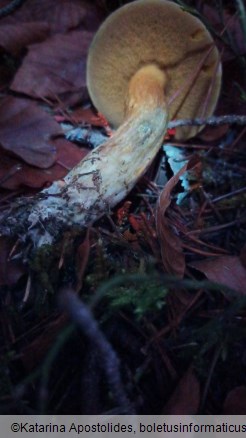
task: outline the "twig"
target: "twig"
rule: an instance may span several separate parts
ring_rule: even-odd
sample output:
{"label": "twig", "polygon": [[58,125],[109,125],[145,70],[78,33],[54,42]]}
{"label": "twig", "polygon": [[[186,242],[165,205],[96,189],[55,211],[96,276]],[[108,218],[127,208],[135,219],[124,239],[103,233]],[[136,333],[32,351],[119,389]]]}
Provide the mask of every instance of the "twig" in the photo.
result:
{"label": "twig", "polygon": [[69,130],[66,134],[66,138],[70,141],[77,141],[88,146],[88,145],[93,147],[94,148],[101,144],[107,140],[109,136],[97,129],[93,129],[90,127],[86,128],[84,127],[82,128],[77,128]]}
{"label": "twig", "polygon": [[203,118],[197,118],[193,120],[187,119],[182,119],[170,121],[168,124],[168,129],[170,129],[182,126],[203,126],[201,125],[217,126],[225,124],[229,124],[246,125],[246,116],[234,115],[224,115],[222,116],[213,116],[205,119]]}
{"label": "twig", "polygon": [[228,193],[225,194],[217,197],[213,199],[211,199],[211,201],[212,203],[219,202],[222,200],[230,198],[239,195],[237,194],[241,194],[245,192],[246,190],[246,186],[245,186],[241,188],[232,192]]}
{"label": "twig", "polygon": [[[234,115],[225,115],[221,116],[213,116],[205,119],[203,118],[197,118],[193,120],[189,119],[183,119],[173,120],[168,123],[168,129],[172,129],[177,127],[186,126],[200,126],[204,125],[217,126],[225,124],[229,124],[246,125],[246,116]],[[94,148],[108,140],[108,136],[101,131],[90,128],[78,128],[69,130],[65,135],[69,141],[77,141],[91,146]]]}
{"label": "twig", "polygon": [[231,227],[235,225],[238,226],[246,222],[246,216],[244,215],[242,215],[242,216],[230,222],[220,225],[216,226],[212,226],[204,229],[200,229],[194,230],[187,232],[187,235],[191,235],[190,234],[194,235],[198,234],[201,235],[215,232]]}
{"label": "twig", "polygon": [[133,414],[133,408],[125,392],[120,375],[120,362],[116,353],[100,329],[89,308],[70,290],[64,289],[61,294],[61,304],[63,309],[67,312],[74,323],[84,334],[91,343],[95,349],[99,352],[104,370],[109,384],[110,390],[116,402],[121,409],[121,414]]}
{"label": "twig", "polygon": [[15,9],[17,9],[22,4],[24,0],[14,0],[7,4],[7,5],[0,8],[0,18],[4,17],[15,11]]}
{"label": "twig", "polygon": [[207,378],[205,383],[205,387],[202,396],[200,406],[200,411],[202,412],[206,401],[211,381],[214,371],[219,359],[223,346],[224,346],[222,342],[221,345],[219,345],[215,351],[213,356],[212,361],[210,368],[208,372]]}
{"label": "twig", "polygon": [[246,131],[246,127],[245,126],[243,130],[242,128],[242,130],[233,142],[230,147],[231,150],[235,149],[235,147],[241,138],[245,135]]}

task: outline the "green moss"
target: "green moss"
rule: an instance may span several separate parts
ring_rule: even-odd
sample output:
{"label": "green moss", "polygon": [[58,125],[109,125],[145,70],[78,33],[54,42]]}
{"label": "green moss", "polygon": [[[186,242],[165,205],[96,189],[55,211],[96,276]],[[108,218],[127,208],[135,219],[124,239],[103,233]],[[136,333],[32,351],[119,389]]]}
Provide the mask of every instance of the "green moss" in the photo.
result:
{"label": "green moss", "polygon": [[120,277],[122,280],[121,285],[120,283],[116,286],[108,287],[105,295],[109,300],[109,309],[112,313],[116,310],[131,310],[135,315],[138,320],[144,316],[156,313],[158,314],[165,304],[165,298],[168,292],[168,290],[156,276],[148,276],[135,273],[131,275],[127,275]]}

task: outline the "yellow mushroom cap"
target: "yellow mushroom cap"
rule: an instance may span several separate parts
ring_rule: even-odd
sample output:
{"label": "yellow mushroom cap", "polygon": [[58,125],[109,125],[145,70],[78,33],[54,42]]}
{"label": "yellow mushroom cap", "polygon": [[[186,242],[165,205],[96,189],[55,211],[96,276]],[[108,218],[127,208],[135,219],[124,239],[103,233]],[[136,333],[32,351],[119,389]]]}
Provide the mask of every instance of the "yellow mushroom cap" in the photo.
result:
{"label": "yellow mushroom cap", "polygon": [[[221,67],[218,51],[210,34],[201,21],[171,1],[165,0],[137,0],[122,7],[110,15],[99,29],[94,38],[89,51],[87,66],[87,85],[92,100],[95,106],[108,120],[113,127],[117,127],[123,122],[125,115],[125,106],[128,90],[129,81],[140,68],[149,64],[154,64],[164,71],[167,78],[164,91],[168,105],[169,119],[177,119],[201,117],[207,117],[212,114],[215,108],[220,90],[221,78]],[[185,127],[178,128],[175,137],[184,139],[194,136],[202,127]]]}

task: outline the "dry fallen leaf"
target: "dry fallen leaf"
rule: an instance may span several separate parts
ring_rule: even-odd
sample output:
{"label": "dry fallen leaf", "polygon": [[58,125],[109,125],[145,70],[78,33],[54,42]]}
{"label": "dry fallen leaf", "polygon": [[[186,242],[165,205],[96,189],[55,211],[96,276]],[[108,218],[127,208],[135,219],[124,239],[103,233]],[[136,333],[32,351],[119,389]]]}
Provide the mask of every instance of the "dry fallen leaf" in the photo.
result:
{"label": "dry fallen leaf", "polygon": [[48,168],[56,161],[56,151],[54,145],[50,142],[50,137],[61,133],[60,126],[55,122],[53,118],[34,103],[27,100],[10,96],[3,98],[0,102],[0,145],[6,150],[20,157],[28,163],[41,168]]}
{"label": "dry fallen leaf", "polygon": [[241,294],[246,294],[246,269],[242,264],[240,258],[236,256],[221,256],[223,257],[212,258],[190,263],[190,267],[191,266],[205,274],[208,279],[214,282],[219,283],[228,287],[236,291]]}
{"label": "dry fallen leaf", "polygon": [[5,155],[3,151],[0,163],[0,186],[7,189],[15,190],[25,186],[35,189],[41,188],[54,181],[63,178],[67,173],[71,169],[88,153],[88,148],[80,148],[64,139],[57,139],[52,142],[54,144],[57,152],[56,159],[56,163],[48,169],[40,169],[24,163],[19,159]]}
{"label": "dry fallen leaf", "polygon": [[83,31],[72,31],[64,35],[58,34],[46,40],[42,43],[31,45],[27,54],[21,66],[17,72],[11,85],[11,89],[16,92],[24,93],[35,98],[50,98],[54,100],[58,96],[65,93],[76,93],[80,92],[81,96],[87,95],[86,88],[86,59],[89,46],[94,33]]}
{"label": "dry fallen leaf", "polygon": [[61,0],[57,1],[51,0],[25,0],[20,7],[15,9],[12,13],[1,19],[1,24],[11,24],[36,22],[37,26],[40,23],[46,23],[49,27],[51,33],[64,33],[79,26],[83,26],[83,30],[95,30],[98,26],[101,18],[99,15],[98,10],[94,5],[82,0]]}
{"label": "dry fallen leaf", "polygon": [[49,26],[45,23],[29,22],[31,23],[1,24],[0,29],[0,47],[13,55],[17,55],[29,44],[43,41],[49,34]]}
{"label": "dry fallen leaf", "polygon": [[166,272],[177,276],[181,278],[183,277],[185,269],[185,259],[182,248],[182,243],[179,237],[171,227],[166,214],[168,208],[171,202],[171,192],[178,182],[180,177],[185,172],[195,167],[198,163],[197,157],[195,157],[184,165],[177,174],[174,175],[166,184],[161,193],[157,204],[156,217],[156,227],[160,245],[163,265]]}

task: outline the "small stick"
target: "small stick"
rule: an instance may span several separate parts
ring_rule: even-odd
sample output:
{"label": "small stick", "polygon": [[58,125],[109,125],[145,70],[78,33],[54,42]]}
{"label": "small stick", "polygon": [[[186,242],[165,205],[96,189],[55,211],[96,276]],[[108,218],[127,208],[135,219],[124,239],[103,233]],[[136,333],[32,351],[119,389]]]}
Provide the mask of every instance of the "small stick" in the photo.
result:
{"label": "small stick", "polygon": [[227,193],[223,195],[217,197],[213,199],[211,199],[211,201],[212,203],[219,202],[222,200],[230,198],[238,195],[239,194],[244,193],[246,191],[246,187],[243,187],[239,189],[229,193]]}
{"label": "small stick", "polygon": [[[183,119],[172,120],[168,124],[167,128],[171,129],[183,126],[203,126],[201,125],[218,126],[228,124],[246,125],[246,116],[236,115],[225,115],[221,116],[214,116],[207,118]],[[71,141],[79,141],[86,142],[92,145],[93,148],[107,141],[108,136],[101,132],[96,130],[91,130],[84,128],[78,128],[70,130],[66,134],[66,138]],[[240,136],[244,135],[242,133]]]}
{"label": "small stick", "polygon": [[186,126],[203,126],[201,125],[217,126],[227,124],[229,124],[246,125],[246,116],[236,115],[224,115],[222,116],[214,116],[207,118],[197,118],[193,120],[187,119],[182,119],[170,121],[168,124],[168,129],[172,129],[177,127]]}

